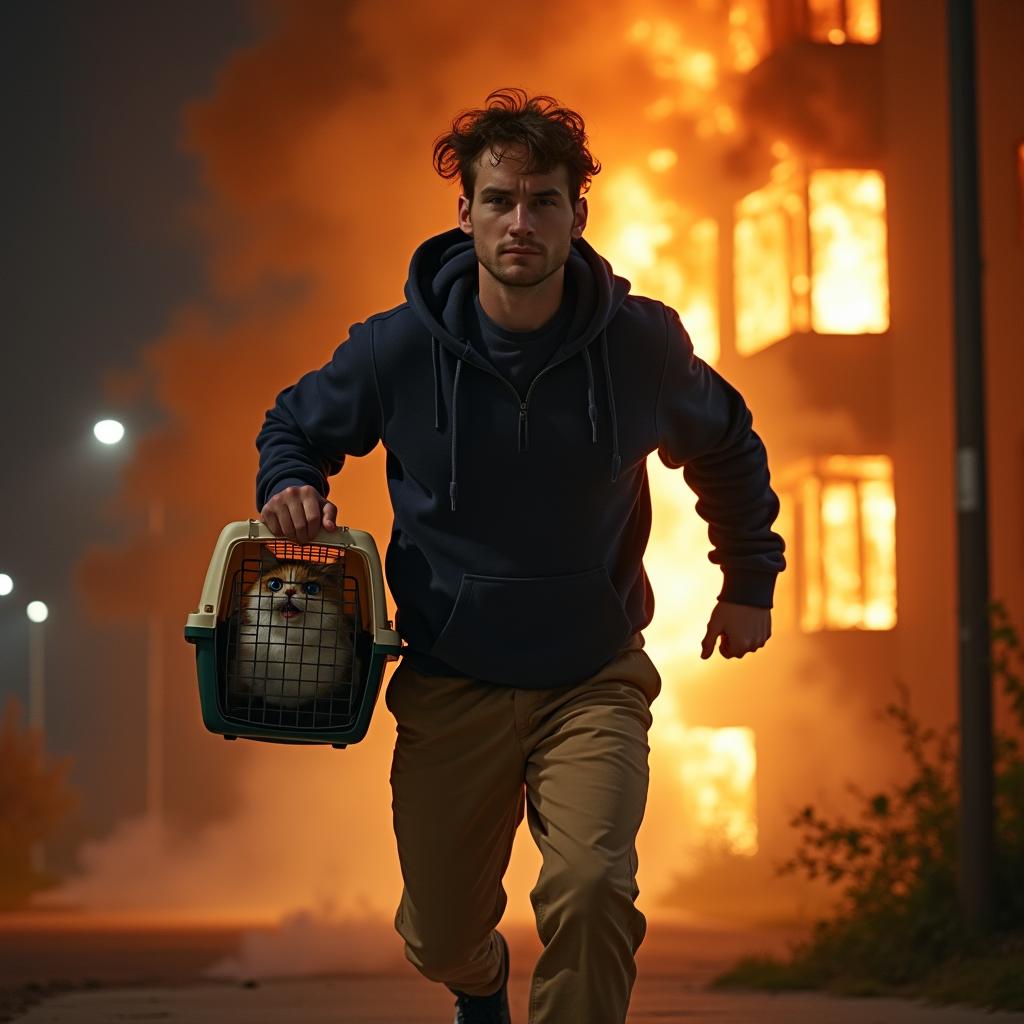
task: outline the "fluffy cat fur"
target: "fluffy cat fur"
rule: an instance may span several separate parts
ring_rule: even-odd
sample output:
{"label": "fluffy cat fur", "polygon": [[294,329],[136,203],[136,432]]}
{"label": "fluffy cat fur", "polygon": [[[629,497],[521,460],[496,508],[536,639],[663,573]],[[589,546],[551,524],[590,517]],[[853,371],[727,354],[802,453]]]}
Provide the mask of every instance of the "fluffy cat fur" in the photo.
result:
{"label": "fluffy cat fur", "polygon": [[238,617],[237,644],[229,644],[228,687],[231,696],[250,694],[261,698],[267,707],[296,708],[317,698],[330,698],[344,685],[354,681],[353,616],[344,610],[343,567],[341,563],[323,564],[277,559],[267,547],[261,555],[260,574],[242,597]]}

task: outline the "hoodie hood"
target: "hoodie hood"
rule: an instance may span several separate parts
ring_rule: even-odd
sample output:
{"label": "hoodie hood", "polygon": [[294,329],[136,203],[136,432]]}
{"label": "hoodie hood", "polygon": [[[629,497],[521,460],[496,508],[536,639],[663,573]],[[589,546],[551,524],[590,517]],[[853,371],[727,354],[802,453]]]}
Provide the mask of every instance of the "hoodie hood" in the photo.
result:
{"label": "hoodie hood", "polygon": [[[457,227],[425,240],[413,253],[404,292],[409,304],[431,336],[434,387],[435,429],[441,432],[442,374],[453,373],[451,421],[451,470],[449,490],[453,512],[457,502],[457,402],[462,367],[465,362],[503,380],[488,360],[471,346],[464,319],[478,279],[478,264],[473,239]],[[591,425],[592,443],[596,444],[599,413],[596,403],[590,347],[599,340],[609,405],[608,414],[611,424],[612,450],[610,472],[613,483],[617,478],[621,462],[613,388],[607,349],[607,326],[629,293],[631,282],[614,274],[609,263],[583,238],[573,239],[565,270],[577,285],[577,303],[566,337],[545,369],[579,355],[586,370],[587,410]],[[529,450],[528,403],[523,402],[519,443],[520,450]],[[442,350],[450,356],[443,359]]]}

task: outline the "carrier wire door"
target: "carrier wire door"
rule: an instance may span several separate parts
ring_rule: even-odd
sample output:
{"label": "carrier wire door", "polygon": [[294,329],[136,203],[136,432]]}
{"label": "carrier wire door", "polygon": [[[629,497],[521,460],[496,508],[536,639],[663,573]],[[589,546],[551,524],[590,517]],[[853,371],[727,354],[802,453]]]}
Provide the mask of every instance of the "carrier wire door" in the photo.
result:
{"label": "carrier wire door", "polygon": [[250,520],[225,525],[210,562],[198,610],[187,617],[185,639],[195,645],[202,717],[206,728],[229,739],[244,738],[283,743],[328,743],[341,748],[364,738],[380,689],[385,664],[401,655],[401,642],[386,614],[383,579],[377,547],[371,534],[344,526],[332,532],[322,531],[312,543],[303,545],[274,537],[260,521]]}

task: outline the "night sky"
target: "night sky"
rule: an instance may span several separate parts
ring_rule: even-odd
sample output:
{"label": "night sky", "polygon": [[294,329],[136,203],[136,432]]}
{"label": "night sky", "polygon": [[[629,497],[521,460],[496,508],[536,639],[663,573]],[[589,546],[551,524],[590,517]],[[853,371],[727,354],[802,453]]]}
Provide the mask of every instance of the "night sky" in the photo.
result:
{"label": "night sky", "polygon": [[[121,528],[106,508],[130,446],[106,449],[91,437],[95,419],[124,414],[103,404],[102,376],[131,367],[177,303],[203,294],[199,246],[180,210],[198,187],[195,162],[177,146],[181,105],[210,91],[218,66],[257,31],[248,5],[240,1],[144,3],[93,0],[89,4],[41,2],[6,5],[2,39],[5,106],[4,219],[6,234],[4,372],[2,422],[5,478],[0,569],[15,578],[15,591],[0,604],[0,640],[3,652],[0,700],[13,693],[28,701],[28,600],[43,599],[51,609],[46,628],[47,746],[54,754],[75,756],[70,780],[87,795],[89,827],[101,830],[119,813],[142,808],[144,692],[125,691],[123,682],[107,685],[107,669],[115,659],[144,666],[144,634],[141,626],[98,626],[85,622],[72,585],[72,565],[85,543],[109,538]],[[160,421],[156,403],[149,397],[133,407],[128,432],[142,432]],[[103,758],[103,733],[116,729],[125,761]]]}

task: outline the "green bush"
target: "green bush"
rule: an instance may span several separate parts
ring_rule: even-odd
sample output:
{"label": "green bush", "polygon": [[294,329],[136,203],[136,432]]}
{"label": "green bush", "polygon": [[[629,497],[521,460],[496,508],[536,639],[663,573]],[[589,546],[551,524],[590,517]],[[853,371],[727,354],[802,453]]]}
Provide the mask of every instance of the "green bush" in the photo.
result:
{"label": "green bush", "polygon": [[[1009,1008],[1024,1004],[1024,972],[1020,971],[1020,934],[1024,927],[1024,757],[1017,739],[997,732],[994,737],[994,932],[988,935],[973,935],[960,912],[957,883],[959,830],[957,726],[940,731],[924,729],[911,713],[907,687],[898,684],[899,700],[887,706],[885,713],[895,724],[912,767],[909,781],[870,795],[850,786],[861,802],[857,821],[829,820],[806,805],[790,823],[802,833],[796,853],[777,868],[779,874],[802,872],[812,879],[821,878],[840,890],[833,917],[816,923],[811,939],[795,948],[788,964],[765,958],[749,958],[718,980],[719,985],[742,984],[757,987],[823,987],[858,994],[905,991],[930,992],[944,998],[963,999],[971,978],[990,980],[974,985],[981,999]],[[1020,659],[1020,642],[1000,601],[990,605],[992,681],[1000,680],[1014,717],[1024,727],[1024,686],[1011,669],[1011,659]],[[952,985],[953,976],[966,980]]]}

